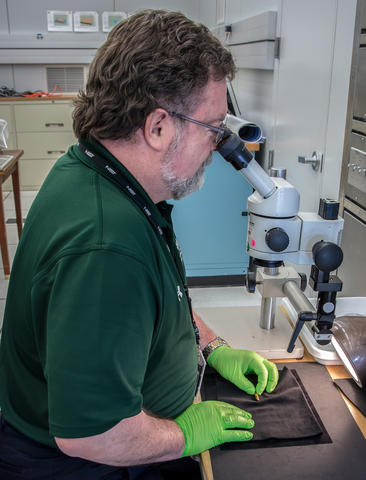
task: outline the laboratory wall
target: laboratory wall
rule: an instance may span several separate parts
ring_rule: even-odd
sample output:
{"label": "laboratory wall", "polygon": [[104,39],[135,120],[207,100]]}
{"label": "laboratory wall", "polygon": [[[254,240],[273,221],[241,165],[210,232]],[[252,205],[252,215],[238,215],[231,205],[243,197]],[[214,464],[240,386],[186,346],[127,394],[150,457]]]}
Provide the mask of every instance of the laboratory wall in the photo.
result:
{"label": "laboratory wall", "polygon": [[[251,121],[258,123],[262,128],[265,136],[271,138],[272,131],[274,120],[273,103],[274,99],[274,82],[275,70],[271,70],[250,68],[239,68],[233,83],[233,85],[240,109],[243,117]],[[200,0],[200,21],[212,28],[217,27],[216,9],[212,4],[222,3],[225,14],[225,25],[229,25],[244,19],[254,17],[268,11],[276,11],[280,15],[282,0],[249,0],[245,1],[237,0],[224,0],[216,2],[209,0]],[[264,144],[262,149],[264,159],[267,155],[267,148]],[[279,22],[277,22],[277,35],[280,36],[279,27]]]}
{"label": "laboratory wall", "polygon": [[[88,64],[96,48],[104,42],[106,34],[102,33],[101,22],[101,14],[105,11],[123,11],[129,14],[144,8],[157,8],[181,11],[189,17],[195,19],[199,18],[199,2],[191,0],[62,0],[0,0],[0,86],[4,85],[17,91],[32,90],[47,90],[45,63],[58,64]],[[47,31],[47,10],[98,11],[100,28],[98,33],[60,33]],[[33,48],[39,50],[41,46],[45,49],[52,48],[57,43],[57,49],[47,62],[43,62],[40,54],[32,61],[29,56],[25,56],[26,60],[23,64],[15,59],[22,53],[11,51],[7,58],[5,52],[6,46],[15,46],[19,41],[21,45],[27,44],[27,49]],[[80,42],[89,43],[88,56],[85,55],[85,49],[80,53]],[[43,39],[35,38],[38,33],[43,34]]]}
{"label": "laboratory wall", "polygon": [[[300,192],[300,211],[317,211],[320,196],[338,199],[347,112],[355,18],[357,0],[309,0],[305,2],[301,0],[217,0],[224,8],[224,25],[231,25],[233,34],[239,22],[270,11],[277,12],[276,27],[277,48],[272,68],[256,68],[241,64],[233,84],[241,112],[244,117],[262,125],[266,140],[263,150],[263,162],[265,167],[283,167],[287,169],[287,178]],[[217,14],[209,0],[201,0],[199,17],[213,28],[217,27]],[[302,164],[298,161],[300,156],[310,159],[314,151],[320,151],[323,159],[321,167],[315,170],[310,163]]]}
{"label": "laboratory wall", "polygon": [[[86,69],[96,50],[107,36],[101,30],[97,33],[47,33],[46,10],[95,10],[100,14],[104,11],[123,11],[131,13],[141,8],[161,8],[180,11],[216,30],[224,25],[232,25],[233,30],[238,22],[262,17],[267,12],[275,12],[274,35],[269,39],[263,38],[246,44],[266,44],[272,48],[272,63],[260,62],[247,66],[240,62],[233,86],[242,116],[261,125],[266,139],[257,155],[267,169],[272,161],[275,167],[286,167],[289,181],[299,190],[301,211],[317,211],[319,196],[338,198],[347,109],[356,8],[357,0],[245,0],[62,0],[0,0],[0,84],[18,90],[47,90],[46,65],[83,65]],[[177,204],[175,210],[176,224],[189,276],[237,275],[245,272],[248,259],[245,252],[246,202],[252,188],[240,179],[236,178],[216,154],[203,190]],[[310,165],[298,163],[298,156],[310,157],[315,150],[323,154],[323,167],[316,170]],[[46,62],[42,60],[43,52],[51,52]],[[44,36],[42,40],[35,38],[39,32]],[[28,48],[13,49],[18,45]]]}
{"label": "laboratory wall", "polygon": [[182,0],[61,0],[1,0],[0,5],[2,4],[6,8],[9,25],[7,26],[5,20],[0,21],[0,31],[5,31],[8,27],[10,33],[41,32],[45,33],[47,30],[47,19],[46,14],[47,10],[93,11],[101,13],[104,11],[123,11],[127,13],[132,13],[140,9],[147,8],[159,8],[173,10],[179,10],[192,17],[197,18],[198,12],[197,2],[190,0],[180,1]]}
{"label": "laboratory wall", "polygon": [[[0,83],[21,92],[25,90],[47,90],[46,67],[53,66],[74,66],[83,65],[86,69],[97,47],[105,41],[106,35],[100,31],[96,33],[56,33],[47,31],[46,10],[95,10],[100,14],[104,11],[123,11],[130,13],[141,8],[160,8],[181,11],[191,18],[209,24],[205,19],[206,11],[201,2],[194,0],[136,0],[132,1],[112,0],[65,0],[61,2],[54,0],[40,0],[31,2],[26,0],[0,0]],[[216,153],[212,165],[208,168],[205,185],[199,192],[175,204],[174,213],[175,229],[182,249],[188,277],[224,277],[246,273],[248,262],[245,246],[247,219],[245,215],[247,198],[253,189]],[[34,138],[28,146],[21,142],[23,132],[16,132],[19,148],[24,148],[25,154],[32,157],[21,161],[21,181],[24,189],[37,189],[37,176],[40,184],[51,165],[56,161],[56,157],[38,159],[37,152],[30,154]],[[17,109],[32,108],[39,110],[39,105],[20,105],[18,101]],[[37,144],[44,142],[50,134],[37,132],[40,139]],[[209,12],[216,3],[212,1],[206,4]],[[46,63],[42,60],[47,51],[51,52]],[[69,108],[72,102],[68,99],[69,104],[61,108]],[[37,34],[42,34],[43,39],[37,39]],[[65,136],[72,132],[63,132]],[[56,150],[54,146],[47,150]],[[50,108],[55,106],[43,105]]]}

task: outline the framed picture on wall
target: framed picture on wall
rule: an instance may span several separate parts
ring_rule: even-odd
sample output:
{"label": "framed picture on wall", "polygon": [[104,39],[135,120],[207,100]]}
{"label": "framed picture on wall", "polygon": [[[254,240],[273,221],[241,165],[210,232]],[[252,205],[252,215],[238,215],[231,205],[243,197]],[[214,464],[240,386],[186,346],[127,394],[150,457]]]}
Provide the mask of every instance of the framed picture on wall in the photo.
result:
{"label": "framed picture on wall", "polygon": [[99,32],[99,14],[95,11],[79,11],[74,13],[74,32]]}
{"label": "framed picture on wall", "polygon": [[61,11],[47,10],[47,19],[48,31],[60,31],[69,32],[73,30],[72,17],[72,11]]}
{"label": "framed picture on wall", "polygon": [[103,32],[110,32],[114,27],[116,25],[122,20],[127,18],[127,13],[125,12],[119,11],[121,12],[103,12],[102,17],[102,26]]}

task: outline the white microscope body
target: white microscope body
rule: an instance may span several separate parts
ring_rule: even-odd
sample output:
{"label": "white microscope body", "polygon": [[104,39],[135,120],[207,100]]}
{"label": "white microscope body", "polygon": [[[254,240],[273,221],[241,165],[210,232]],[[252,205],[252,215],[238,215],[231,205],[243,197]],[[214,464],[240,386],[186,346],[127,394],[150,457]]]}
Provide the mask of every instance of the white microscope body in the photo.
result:
{"label": "white microscope body", "polygon": [[[344,255],[339,247],[344,220],[338,216],[338,203],[327,199],[321,199],[318,213],[299,212],[299,194],[295,187],[282,178],[271,177],[261,168],[238,135],[228,129],[217,147],[220,154],[240,172],[256,191],[248,198],[247,208],[248,214],[247,254],[254,259],[257,271],[247,271],[246,284],[248,291],[254,292],[256,285],[262,296],[260,327],[268,330],[274,327],[276,297],[288,297],[298,313],[298,320],[287,351],[292,351],[297,336],[305,321],[316,320],[316,324],[312,327],[316,341],[322,344],[328,344],[331,338],[331,328],[334,318],[336,292],[342,288],[342,282],[336,277],[331,277],[329,273],[339,267]],[[306,286],[306,279],[293,268],[283,264],[286,260],[296,264],[308,264],[312,266],[310,285],[318,294],[317,311],[303,293]]]}
{"label": "white microscope body", "polygon": [[[323,218],[317,213],[299,212],[299,194],[295,187],[282,178],[269,177],[275,188],[265,199],[257,190],[248,198],[247,206],[249,218],[248,225],[247,248],[248,254],[257,259],[272,261],[290,261],[296,264],[313,264],[312,247],[318,241],[324,240],[339,244],[343,227],[343,219],[339,217],[335,220],[328,220]],[[262,169],[263,174],[268,177],[267,173]]]}

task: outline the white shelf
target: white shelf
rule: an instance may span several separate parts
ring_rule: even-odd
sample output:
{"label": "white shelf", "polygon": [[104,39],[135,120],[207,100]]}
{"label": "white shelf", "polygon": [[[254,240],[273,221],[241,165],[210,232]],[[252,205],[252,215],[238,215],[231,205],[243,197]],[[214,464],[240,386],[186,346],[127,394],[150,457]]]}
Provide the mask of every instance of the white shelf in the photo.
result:
{"label": "white shelf", "polygon": [[222,42],[228,46],[234,57],[235,63],[238,68],[248,68],[270,70],[274,69],[276,32],[277,12],[273,11],[269,11],[235,22],[231,24],[231,33],[228,35],[225,31],[225,25],[220,25],[219,27],[215,27],[212,31]]}

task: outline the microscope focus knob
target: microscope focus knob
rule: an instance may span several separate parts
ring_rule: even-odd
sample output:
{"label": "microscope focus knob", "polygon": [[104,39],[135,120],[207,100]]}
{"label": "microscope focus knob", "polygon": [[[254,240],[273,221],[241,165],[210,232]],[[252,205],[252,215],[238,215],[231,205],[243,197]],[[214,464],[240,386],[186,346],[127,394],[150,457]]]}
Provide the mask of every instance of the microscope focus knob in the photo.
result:
{"label": "microscope focus knob", "polygon": [[329,273],[337,269],[341,264],[343,260],[343,254],[342,250],[338,245],[331,242],[319,241],[313,245],[312,251],[314,262],[318,269],[325,272]]}
{"label": "microscope focus knob", "polygon": [[257,272],[248,270],[248,271],[245,277],[245,284],[246,288],[249,293],[253,293],[255,292],[256,284],[256,273]]}
{"label": "microscope focus knob", "polygon": [[265,237],[265,241],[268,247],[272,250],[276,252],[282,252],[288,247],[289,243],[289,237],[286,232],[282,229],[278,227],[273,228],[267,232]]}

